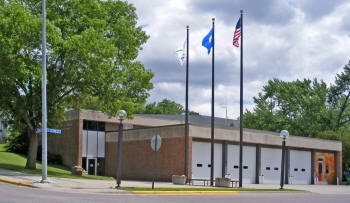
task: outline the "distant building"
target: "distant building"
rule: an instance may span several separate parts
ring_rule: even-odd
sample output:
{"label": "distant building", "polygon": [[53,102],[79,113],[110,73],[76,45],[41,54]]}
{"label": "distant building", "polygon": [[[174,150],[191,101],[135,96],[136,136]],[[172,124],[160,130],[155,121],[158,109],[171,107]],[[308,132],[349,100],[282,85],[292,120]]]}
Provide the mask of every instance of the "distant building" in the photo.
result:
{"label": "distant building", "polygon": [[[134,115],[132,120],[123,120],[124,127],[122,171],[123,179],[152,180],[153,152],[150,146],[150,141],[153,135],[160,135],[162,139],[160,148],[157,157],[157,180],[170,181],[172,175],[188,174],[189,179],[210,179],[210,139],[211,135],[210,116],[190,115],[189,122],[189,136],[187,160],[185,164],[185,128],[183,115]],[[114,117],[110,117],[99,111],[85,110],[67,112],[66,121],[57,127],[62,130],[62,135],[48,134],[48,151],[62,156],[64,164],[69,167],[80,165],[91,174],[116,177],[119,128],[119,120]],[[286,142],[286,184],[336,184],[342,177],[342,142],[336,141],[296,136],[290,135]],[[282,140],[277,132],[248,129],[244,129],[243,166],[243,183],[274,184],[279,184],[281,169],[281,146]],[[233,180],[238,180],[239,162],[239,130],[237,121],[228,119],[215,118],[214,171],[214,177],[221,177],[230,176]]]}
{"label": "distant building", "polygon": [[4,143],[5,141],[5,137],[9,135],[8,134],[6,130],[7,129],[7,125],[5,123],[4,124],[2,119],[0,116],[0,143]]}

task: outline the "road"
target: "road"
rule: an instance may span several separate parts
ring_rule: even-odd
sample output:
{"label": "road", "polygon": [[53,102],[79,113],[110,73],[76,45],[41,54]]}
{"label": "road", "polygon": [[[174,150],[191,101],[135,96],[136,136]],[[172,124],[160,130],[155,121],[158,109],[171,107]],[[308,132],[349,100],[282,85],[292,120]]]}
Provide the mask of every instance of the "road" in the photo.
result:
{"label": "road", "polygon": [[30,202],[40,203],[72,202],[82,203],[91,202],[110,202],[147,203],[161,203],[165,202],[176,203],[191,203],[214,203],[229,202],[250,203],[257,202],[266,203],[264,202],[273,203],[304,203],[302,202],[309,203],[350,203],[350,194],[325,195],[310,193],[281,193],[277,192],[273,193],[241,193],[234,195],[143,195],[121,194],[90,194],[68,193],[48,191],[41,189],[18,186],[0,182],[0,203],[8,203],[21,202],[25,203]]}

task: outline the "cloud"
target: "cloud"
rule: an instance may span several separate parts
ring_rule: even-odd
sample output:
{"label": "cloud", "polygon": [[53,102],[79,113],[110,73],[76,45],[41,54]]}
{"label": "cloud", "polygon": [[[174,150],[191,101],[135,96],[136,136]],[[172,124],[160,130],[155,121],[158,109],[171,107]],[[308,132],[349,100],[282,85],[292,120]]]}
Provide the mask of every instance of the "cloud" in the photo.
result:
{"label": "cloud", "polygon": [[336,1],[331,5],[327,2],[322,1],[286,0],[251,1],[225,0],[217,1],[201,0],[172,0],[166,1],[158,0],[152,1],[130,0],[136,7],[139,18],[138,25],[149,24],[144,29],[150,38],[138,58],[148,68],[155,72],[155,76],[152,80],[154,87],[148,102],[160,101],[166,97],[184,105],[185,95],[185,66],[180,66],[175,52],[178,47],[182,46],[186,36],[186,25],[190,25],[189,80],[189,103],[190,109],[205,115],[210,115],[211,89],[211,56],[201,44],[203,37],[209,32],[212,23],[210,18],[215,17],[215,115],[225,117],[226,105],[228,110],[229,118],[237,118],[239,113],[240,55],[240,49],[232,46],[232,38],[235,25],[239,17],[239,9],[245,9],[244,19],[244,109],[253,109],[253,98],[270,79],[277,78],[288,81],[306,78],[316,78],[323,80],[329,84],[334,81],[335,74],[340,72],[350,58],[350,20],[350,2]]}
{"label": "cloud", "polygon": [[282,25],[290,22],[294,15],[294,11],[290,7],[286,1],[276,0],[263,0],[265,1],[257,0],[222,0],[218,1],[206,0],[193,0],[190,8],[198,12],[210,13],[214,16],[216,16],[221,20],[225,22],[230,25],[238,18],[239,11],[243,9],[246,14],[247,21],[252,21],[257,22],[263,24],[277,24]]}
{"label": "cloud", "polygon": [[345,0],[306,0],[308,1],[302,0],[294,0],[296,7],[300,8],[305,14],[307,20],[312,21],[316,21],[320,19],[321,18],[326,17],[330,14],[340,5],[344,4]]}

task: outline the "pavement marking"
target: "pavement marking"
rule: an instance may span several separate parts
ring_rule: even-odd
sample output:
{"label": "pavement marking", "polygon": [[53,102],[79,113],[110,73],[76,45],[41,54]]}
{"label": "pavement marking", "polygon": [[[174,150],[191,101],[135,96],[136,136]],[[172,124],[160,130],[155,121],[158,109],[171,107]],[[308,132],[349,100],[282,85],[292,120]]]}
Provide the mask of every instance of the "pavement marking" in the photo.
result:
{"label": "pavement marking", "polygon": [[0,178],[0,181],[3,182],[4,182],[17,185],[29,187],[32,187],[32,184],[25,183],[23,182],[19,182],[6,179]]}
{"label": "pavement marking", "polygon": [[238,194],[238,191],[134,191],[131,193],[136,194],[176,194],[180,195],[185,194],[232,194]]}

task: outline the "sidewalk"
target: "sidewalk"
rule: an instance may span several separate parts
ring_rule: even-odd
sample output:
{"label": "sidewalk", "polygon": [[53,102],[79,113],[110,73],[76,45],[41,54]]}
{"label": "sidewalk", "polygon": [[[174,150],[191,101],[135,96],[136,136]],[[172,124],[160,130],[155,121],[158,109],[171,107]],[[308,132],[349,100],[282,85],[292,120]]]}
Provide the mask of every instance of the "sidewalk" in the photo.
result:
{"label": "sidewalk", "polygon": [[[2,169],[0,169],[0,179],[22,183],[26,183],[32,185],[32,187],[42,188],[43,189],[53,191],[67,192],[80,193],[90,193],[123,194],[132,194],[128,191],[120,190],[115,189],[116,183],[115,181],[103,180],[78,179],[56,178],[48,177],[49,183],[40,183],[41,177],[42,176],[30,174],[26,174],[19,172]],[[313,193],[324,194],[350,194],[350,186],[346,185],[285,185],[284,188],[289,189],[305,190]],[[210,187],[208,186],[204,186],[196,185],[198,186],[182,185],[175,185],[170,182],[155,182],[155,188],[197,188]],[[121,184],[122,187],[151,187],[152,182],[146,181],[135,181],[123,180]],[[280,185],[260,184],[243,184],[243,188],[270,189],[278,189]]]}

